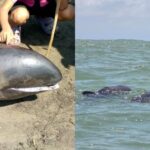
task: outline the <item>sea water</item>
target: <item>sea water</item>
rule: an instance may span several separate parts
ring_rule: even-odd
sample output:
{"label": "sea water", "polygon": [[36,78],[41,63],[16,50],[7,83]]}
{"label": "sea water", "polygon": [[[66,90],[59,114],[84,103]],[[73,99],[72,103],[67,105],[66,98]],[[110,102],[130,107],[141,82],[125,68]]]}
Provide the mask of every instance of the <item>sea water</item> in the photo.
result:
{"label": "sea water", "polygon": [[[150,103],[136,103],[131,102],[132,97],[140,95],[146,91],[150,91],[150,42],[146,41],[128,40],[96,40],[98,41],[90,40],[77,40],[76,43],[76,149],[79,150],[150,150]],[[113,86],[116,85],[124,85],[129,86],[132,90],[130,93],[121,95],[95,99],[91,98],[83,97],[81,93],[85,90],[95,91],[102,88],[106,86]]]}

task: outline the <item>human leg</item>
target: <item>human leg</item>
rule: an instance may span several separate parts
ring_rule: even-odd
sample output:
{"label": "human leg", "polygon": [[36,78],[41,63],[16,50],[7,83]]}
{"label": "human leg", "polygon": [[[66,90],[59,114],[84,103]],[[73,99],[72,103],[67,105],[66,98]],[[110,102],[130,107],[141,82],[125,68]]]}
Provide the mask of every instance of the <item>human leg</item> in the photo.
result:
{"label": "human leg", "polygon": [[13,8],[10,13],[9,20],[10,23],[12,27],[15,26],[22,25],[26,23],[29,18],[30,15],[29,12],[26,7],[22,6],[17,6]]}
{"label": "human leg", "polygon": [[67,5],[69,6],[62,10],[59,10],[59,14],[58,19],[60,21],[70,20],[74,19],[75,15],[75,10],[73,5],[69,4]]}
{"label": "human leg", "polygon": [[[52,9],[50,14],[49,11],[46,11],[49,10],[50,8],[46,9],[48,10],[45,9],[46,14],[45,12],[45,14],[48,16],[49,16],[51,17],[47,17],[41,16],[43,17],[38,17],[38,22],[40,25],[42,29],[46,34],[50,34],[52,30],[53,26],[53,19],[55,14],[55,10],[54,7],[56,7],[56,4],[55,4],[51,5],[51,8],[52,8],[53,5],[53,10]],[[68,4],[68,6],[64,9],[59,11],[58,19],[59,21],[72,20],[74,18],[75,14],[74,6],[70,4]],[[56,29],[58,32],[58,27]]]}

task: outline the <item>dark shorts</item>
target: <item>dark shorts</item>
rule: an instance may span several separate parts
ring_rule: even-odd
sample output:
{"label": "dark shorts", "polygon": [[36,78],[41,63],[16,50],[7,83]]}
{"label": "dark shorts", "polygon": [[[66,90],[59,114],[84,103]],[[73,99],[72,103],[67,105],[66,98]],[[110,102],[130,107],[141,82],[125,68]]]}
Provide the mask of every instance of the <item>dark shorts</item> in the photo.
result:
{"label": "dark shorts", "polygon": [[30,14],[30,15],[34,15],[42,17],[53,17],[54,19],[55,14],[56,4],[55,0],[51,0],[49,4],[43,7],[41,7],[37,5],[35,5],[32,7],[27,6],[27,5],[22,2],[16,2],[11,10],[12,12],[15,8],[22,7],[26,7]]}

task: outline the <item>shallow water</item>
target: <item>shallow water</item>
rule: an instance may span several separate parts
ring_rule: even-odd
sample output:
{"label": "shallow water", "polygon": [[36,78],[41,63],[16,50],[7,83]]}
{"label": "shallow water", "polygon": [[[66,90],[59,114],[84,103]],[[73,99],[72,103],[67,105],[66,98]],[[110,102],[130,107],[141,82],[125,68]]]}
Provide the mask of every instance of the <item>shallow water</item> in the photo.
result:
{"label": "shallow water", "polygon": [[[143,41],[129,40],[111,40],[107,41],[77,40],[76,43],[76,149],[79,150],[150,150],[150,141],[149,143],[150,136],[150,104],[138,103],[131,103],[130,101],[133,96],[142,94],[145,90],[150,91],[150,42]],[[95,99],[83,97],[80,93],[84,90],[91,90],[95,91],[105,86],[111,86],[113,85],[126,85],[132,88],[132,90],[129,94],[112,97]]]}

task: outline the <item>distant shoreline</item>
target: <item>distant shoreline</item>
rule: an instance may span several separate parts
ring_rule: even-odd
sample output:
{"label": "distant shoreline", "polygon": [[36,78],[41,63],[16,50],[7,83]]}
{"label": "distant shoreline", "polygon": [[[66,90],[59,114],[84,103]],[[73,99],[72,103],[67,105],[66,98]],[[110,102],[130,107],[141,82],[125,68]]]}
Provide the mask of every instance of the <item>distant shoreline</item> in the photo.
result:
{"label": "distant shoreline", "polygon": [[79,41],[139,41],[150,42],[150,40],[134,39],[81,39],[79,38],[74,40]]}

